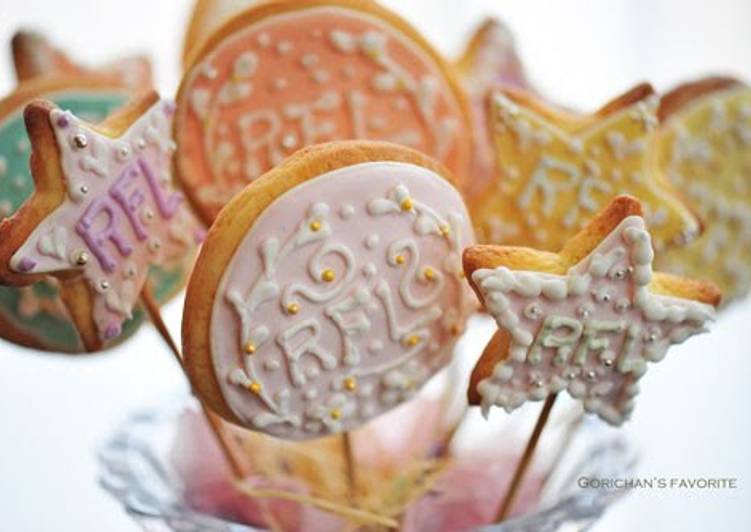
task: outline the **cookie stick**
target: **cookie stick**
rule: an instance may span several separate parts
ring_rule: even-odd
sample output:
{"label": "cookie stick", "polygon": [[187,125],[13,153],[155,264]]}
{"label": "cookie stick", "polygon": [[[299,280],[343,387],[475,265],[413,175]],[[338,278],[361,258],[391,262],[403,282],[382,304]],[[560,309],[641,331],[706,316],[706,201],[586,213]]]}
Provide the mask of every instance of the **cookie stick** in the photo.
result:
{"label": "cookie stick", "polygon": [[563,390],[582,402],[585,410],[613,425],[620,425],[627,419],[633,408],[639,380],[647,370],[647,363],[663,359],[669,347],[705,330],[705,325],[714,318],[722,294],[713,284],[652,272],[653,255],[650,235],[646,230],[639,201],[629,196],[619,196],[556,254],[518,247],[476,246],[464,251],[465,271],[475,291],[502,328],[497,340],[498,348],[486,351],[473,372],[469,392],[470,403],[481,404],[485,414],[495,404],[510,412],[528,400],[543,400]]}
{"label": "cookie stick", "polygon": [[[245,478],[248,469],[243,456],[242,450],[236,445],[231,437],[227,437],[223,429],[221,420],[212,412],[196,396],[204,416],[236,480]],[[169,348],[180,368],[184,371],[183,357],[176,343],[172,337],[162,317],[158,304],[154,298],[151,287],[147,284],[141,294],[141,300],[160,336]]]}
{"label": "cookie stick", "polygon": [[[425,156],[397,145],[373,142],[335,142],[302,150],[248,186],[223,209],[210,230],[188,286],[183,323],[183,342],[187,370],[194,385],[213,410],[240,426],[286,439],[305,440],[347,431],[411,398],[431,374],[447,363],[467,315],[467,290],[460,267],[460,250],[472,240],[472,227],[459,193],[448,183],[446,170]],[[348,474],[356,487],[356,471],[350,466]]]}

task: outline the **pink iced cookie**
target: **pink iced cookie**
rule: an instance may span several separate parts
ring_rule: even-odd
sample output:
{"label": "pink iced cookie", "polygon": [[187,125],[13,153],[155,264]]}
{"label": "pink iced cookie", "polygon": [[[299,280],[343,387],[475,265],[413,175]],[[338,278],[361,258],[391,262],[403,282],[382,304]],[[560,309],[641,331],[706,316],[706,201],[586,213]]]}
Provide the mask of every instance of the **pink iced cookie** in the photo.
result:
{"label": "pink iced cookie", "polygon": [[223,210],[210,231],[189,285],[182,330],[186,366],[197,393],[218,413],[237,424],[288,439],[309,439],[351,429],[409,399],[429,377],[450,360],[455,342],[473,303],[461,270],[460,251],[473,242],[473,232],[461,197],[437,164],[413,150],[390,144],[352,141],[327,144],[304,150],[249,186]]}
{"label": "pink iced cookie", "polygon": [[497,246],[478,246],[465,251],[465,269],[482,301],[502,328],[492,347],[487,349],[474,371],[470,387],[470,401],[481,404],[484,412],[496,404],[510,412],[529,400],[542,400],[552,394],[567,390],[571,396],[582,401],[584,408],[616,426],[628,418],[648,363],[662,361],[669,347],[705,330],[705,326],[713,319],[721,295],[714,285],[652,272],[653,252],[650,235],[646,230],[639,202],[627,196],[620,196],[567,244],[558,255],[529,249]]}
{"label": "pink iced cookie", "polygon": [[55,275],[61,279],[61,296],[66,305],[87,349],[94,352],[121,335],[123,323],[131,317],[152,266],[166,266],[182,260],[196,243],[197,227],[180,194],[172,190],[170,164],[174,144],[171,139],[173,104],[159,100],[156,93],[151,93],[119,111],[101,125],[93,126],[47,102],[39,101],[28,105],[25,115],[32,147],[31,165],[36,187],[34,195],[11,217],[0,225],[0,276],[8,284],[27,284],[39,279],[41,275]]}
{"label": "pink iced cookie", "polygon": [[205,221],[213,220],[221,207],[250,182],[300,148],[317,143],[343,139],[369,139],[389,141],[415,148],[443,162],[461,180],[468,176],[471,153],[470,117],[463,94],[448,65],[410,25],[374,2],[343,0],[325,1],[280,1],[254,5],[237,15],[213,33],[193,59],[184,76],[177,99],[176,140],[178,145],[177,170],[187,195]]}

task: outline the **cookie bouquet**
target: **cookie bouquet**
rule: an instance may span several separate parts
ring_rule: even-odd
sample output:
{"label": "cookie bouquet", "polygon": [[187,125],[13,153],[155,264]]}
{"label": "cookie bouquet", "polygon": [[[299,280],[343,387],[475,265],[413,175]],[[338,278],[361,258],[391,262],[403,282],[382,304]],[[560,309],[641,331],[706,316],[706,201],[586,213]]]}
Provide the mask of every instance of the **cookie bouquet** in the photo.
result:
{"label": "cookie bouquet", "polygon": [[[151,320],[188,379],[197,407],[179,415],[172,457],[189,504],[206,514],[265,529],[294,530],[388,529],[459,530],[497,523],[536,507],[548,476],[531,465],[558,395],[569,395],[581,411],[615,427],[626,422],[635,406],[641,377],[675,345],[708,330],[722,302],[745,297],[750,285],[748,204],[751,151],[751,94],[742,82],[714,77],[685,84],[660,97],[647,83],[634,87],[589,115],[561,107],[530,86],[507,27],[494,20],[482,24],[456,62],[446,59],[407,22],[375,2],[364,0],[238,2],[198,0],[184,40],[182,81],[173,102],[152,91],[149,61],[139,56],[96,67],[82,67],[38,34],[19,32],[12,42],[19,85],[0,105],[0,175],[15,176],[0,187],[0,335],[14,343],[51,352],[94,353],[128,341],[138,325]],[[469,453],[456,444],[469,411],[514,410],[531,400],[544,402],[534,429],[521,446],[500,438],[481,440]],[[475,332],[467,320],[477,313],[496,321],[497,330],[481,354],[456,347]],[[159,306],[186,286],[180,341],[163,324]]]}

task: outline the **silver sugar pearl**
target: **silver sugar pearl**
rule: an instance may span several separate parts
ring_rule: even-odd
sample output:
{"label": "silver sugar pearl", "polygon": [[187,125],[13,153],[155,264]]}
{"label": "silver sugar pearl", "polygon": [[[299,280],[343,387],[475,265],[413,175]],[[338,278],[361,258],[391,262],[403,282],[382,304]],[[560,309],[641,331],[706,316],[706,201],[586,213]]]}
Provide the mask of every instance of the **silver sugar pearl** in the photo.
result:
{"label": "silver sugar pearl", "polygon": [[592,370],[591,370],[587,372],[587,376],[586,374],[588,380],[594,380],[597,376],[596,372]]}

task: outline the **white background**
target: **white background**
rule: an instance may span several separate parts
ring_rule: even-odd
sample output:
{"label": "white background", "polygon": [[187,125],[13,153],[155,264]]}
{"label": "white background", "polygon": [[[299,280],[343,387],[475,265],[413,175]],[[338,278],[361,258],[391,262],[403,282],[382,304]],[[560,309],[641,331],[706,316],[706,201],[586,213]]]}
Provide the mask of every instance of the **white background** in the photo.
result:
{"label": "white background", "polygon": [[[732,73],[751,80],[751,3],[747,0],[553,0],[479,1],[394,0],[385,2],[411,19],[442,51],[453,54],[482,14],[493,12],[503,17],[515,32],[522,56],[534,83],[556,101],[591,110],[643,78],[652,81],[660,90],[707,72]],[[0,528],[5,531],[133,531],[136,527],[97,485],[93,449],[131,408],[185,386],[180,374],[154,332],[146,326],[128,344],[108,354],[75,359],[26,351],[0,343]],[[638,443],[642,453],[640,474],[645,477],[737,477],[739,488],[733,491],[638,491],[614,508],[595,530],[613,532],[630,530],[703,531],[719,526],[725,531],[751,530],[751,386],[751,361],[748,334],[751,304],[739,304],[724,313],[712,334],[695,339],[675,350],[645,377],[634,417],[625,429]],[[179,48],[189,6],[188,0],[0,0],[0,43],[5,46],[17,26],[40,28],[84,61],[93,63],[134,51],[146,51],[153,57],[159,89],[172,96],[179,80]],[[0,90],[5,93],[14,87],[9,54],[0,55]],[[175,334],[179,331],[180,302],[168,306],[165,314]]]}

